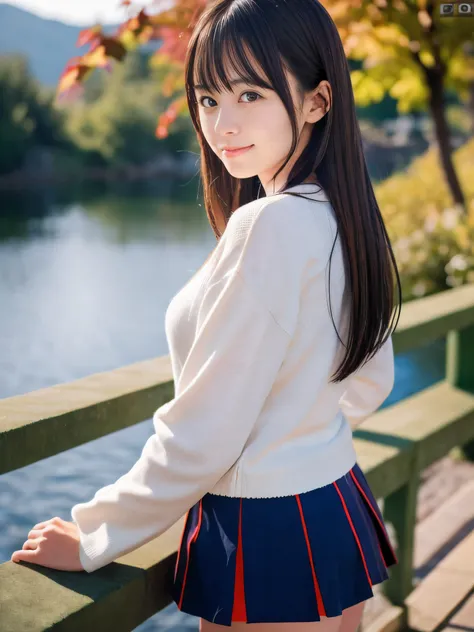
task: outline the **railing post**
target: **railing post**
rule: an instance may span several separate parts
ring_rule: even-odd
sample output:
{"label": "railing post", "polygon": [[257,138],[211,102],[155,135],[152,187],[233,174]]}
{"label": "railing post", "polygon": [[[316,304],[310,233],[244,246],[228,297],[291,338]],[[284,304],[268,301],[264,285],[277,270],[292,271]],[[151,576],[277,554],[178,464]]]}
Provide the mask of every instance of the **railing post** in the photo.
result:
{"label": "railing post", "polygon": [[382,586],[384,593],[393,605],[404,606],[404,601],[413,589],[413,562],[414,540],[418,489],[420,477],[415,458],[414,466],[412,470],[413,474],[406,484],[385,498],[383,512],[385,520],[393,525],[397,541],[397,552],[398,564],[389,569],[390,577]]}
{"label": "railing post", "polygon": [[[448,332],[446,340],[447,344],[446,353],[446,380],[454,386],[474,393],[474,325],[461,330],[453,330]],[[464,454],[467,459],[474,461],[474,442],[471,442],[461,447]]]}

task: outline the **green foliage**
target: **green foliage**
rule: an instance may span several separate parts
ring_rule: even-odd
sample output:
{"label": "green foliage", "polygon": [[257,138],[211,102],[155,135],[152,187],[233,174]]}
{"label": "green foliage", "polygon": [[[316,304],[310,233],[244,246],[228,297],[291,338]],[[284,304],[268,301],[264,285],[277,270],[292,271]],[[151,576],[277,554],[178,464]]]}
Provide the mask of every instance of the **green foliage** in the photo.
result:
{"label": "green foliage", "polygon": [[159,71],[150,67],[148,55],[137,51],[129,54],[123,63],[117,63],[111,74],[104,71],[94,73],[86,83],[83,97],[72,103],[54,103],[54,91],[43,88],[35,81],[24,58],[17,56],[0,56],[0,174],[8,173],[23,167],[34,150],[39,147],[50,148],[56,170],[64,171],[89,166],[141,165],[151,162],[164,154],[185,150],[193,145],[194,135],[190,119],[183,119],[178,122],[174,134],[163,140],[158,140],[155,135],[158,114],[167,107],[167,99],[160,92]]}
{"label": "green foliage", "polygon": [[155,136],[156,123],[158,115],[166,106],[165,99],[159,89],[160,85],[144,54],[135,51],[128,54],[123,63],[116,62],[112,73],[93,74],[85,85],[84,100],[67,107],[66,130],[72,142],[84,152],[101,157],[103,163],[113,165],[144,164],[163,154],[187,148],[192,139],[192,128],[190,120],[182,120],[173,135],[166,139],[159,141]]}
{"label": "green foliage", "polygon": [[428,109],[430,92],[428,75],[443,65],[442,73],[446,90],[456,95],[464,103],[468,101],[470,85],[474,79],[474,67],[472,53],[468,45],[472,42],[472,27],[466,19],[443,20],[433,2],[400,2],[396,8],[385,3],[373,3],[369,0],[363,0],[355,5],[343,0],[330,0],[328,5],[339,28],[345,47],[346,53],[351,62],[351,74],[356,104],[361,107],[380,102],[387,94],[396,101],[399,114]]}
{"label": "green foliage", "polygon": [[0,56],[0,173],[6,173],[21,167],[29,150],[36,146],[43,146],[50,147],[56,144],[60,145],[64,142],[61,133],[61,118],[52,106],[52,93],[42,89],[32,77],[27,62],[20,56]]}
{"label": "green foliage", "polygon": [[454,153],[454,162],[468,202],[468,215],[464,214],[462,208],[452,205],[451,198],[434,148],[429,150],[425,155],[415,160],[407,171],[394,175],[376,187],[375,192],[390,236],[401,277],[404,300],[414,299],[466,283],[474,283],[474,181],[472,177],[474,170],[474,137]]}

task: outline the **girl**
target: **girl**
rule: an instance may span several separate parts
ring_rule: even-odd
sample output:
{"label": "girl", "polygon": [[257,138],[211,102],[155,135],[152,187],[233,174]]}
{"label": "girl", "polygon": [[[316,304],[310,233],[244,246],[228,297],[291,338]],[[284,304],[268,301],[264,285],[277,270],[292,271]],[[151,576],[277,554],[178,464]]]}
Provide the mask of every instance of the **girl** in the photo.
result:
{"label": "girl", "polygon": [[374,585],[388,578],[387,568],[396,562],[380,512],[357,460],[350,430],[378,408],[393,388],[394,274],[401,289],[396,264],[365,164],[347,62],[335,24],[318,0],[217,0],[202,14],[189,43],[185,71],[188,105],[201,147],[201,169],[207,215],[218,242],[203,266],[170,302],[165,319],[176,395],[154,413],[154,430],[135,465],[114,483],[99,490],[92,500],[72,507],[72,523],[55,518],[33,527],[24,546],[11,557],[61,569],[94,571],[164,532],[187,514],[174,574],[173,597],[180,610],[200,617],[202,632],[250,625],[264,632],[355,632]]}

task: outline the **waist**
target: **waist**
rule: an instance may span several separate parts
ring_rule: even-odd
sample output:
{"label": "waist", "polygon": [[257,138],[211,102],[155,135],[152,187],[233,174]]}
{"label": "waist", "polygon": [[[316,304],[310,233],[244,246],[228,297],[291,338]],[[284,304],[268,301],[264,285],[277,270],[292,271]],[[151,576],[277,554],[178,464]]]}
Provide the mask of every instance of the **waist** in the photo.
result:
{"label": "waist", "polygon": [[230,497],[257,498],[288,496],[306,492],[329,484],[343,476],[357,463],[357,457],[352,438],[352,430],[345,419],[339,431],[330,442],[298,449],[290,453],[291,457],[281,456],[276,452],[269,452],[260,459],[248,459],[245,450],[241,456],[208,493]]}

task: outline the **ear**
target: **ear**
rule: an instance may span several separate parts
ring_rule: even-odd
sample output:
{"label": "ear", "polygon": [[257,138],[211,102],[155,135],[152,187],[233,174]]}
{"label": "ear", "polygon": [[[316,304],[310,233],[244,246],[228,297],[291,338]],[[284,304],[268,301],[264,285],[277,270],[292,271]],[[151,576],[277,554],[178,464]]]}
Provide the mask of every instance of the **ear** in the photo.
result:
{"label": "ear", "polygon": [[332,106],[332,92],[331,87],[328,81],[325,80],[320,82],[316,88],[305,97],[305,106],[306,114],[305,121],[309,123],[315,123],[325,116]]}

